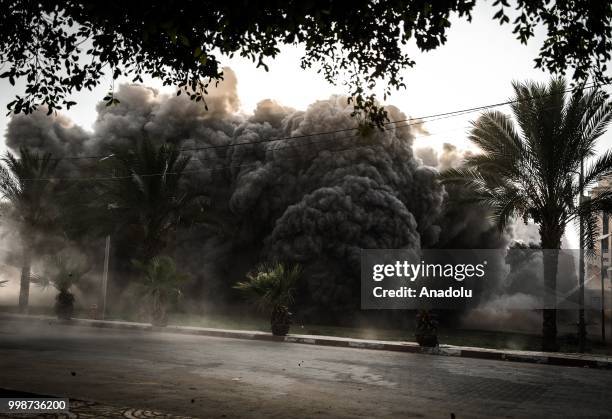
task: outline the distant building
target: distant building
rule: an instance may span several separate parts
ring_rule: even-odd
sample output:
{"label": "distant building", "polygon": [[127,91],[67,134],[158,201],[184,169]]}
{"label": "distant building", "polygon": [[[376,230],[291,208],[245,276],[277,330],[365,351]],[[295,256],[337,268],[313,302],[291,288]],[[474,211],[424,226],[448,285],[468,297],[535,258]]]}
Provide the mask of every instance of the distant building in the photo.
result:
{"label": "distant building", "polygon": [[[612,257],[610,249],[610,245],[612,237],[608,237],[601,240],[597,240],[595,244],[595,249],[598,255],[602,252],[604,267],[605,269],[612,267]],[[609,234],[611,230],[611,218],[609,213],[601,213],[597,215],[598,236],[600,237]],[[612,177],[608,177],[600,181],[596,186],[592,188],[589,194],[590,197],[594,197],[606,191],[612,191]],[[598,266],[601,266],[599,262],[598,260]]]}
{"label": "distant building", "polygon": [[[601,307],[601,289],[602,283],[601,281],[602,273],[604,278],[604,299],[607,313],[611,309],[612,271],[612,246],[611,248],[612,237],[603,237],[612,232],[612,214],[603,212],[597,215],[597,229],[595,247],[595,258],[586,258],[585,293],[585,302],[587,308]],[[589,197],[594,197],[606,191],[612,191],[612,175],[599,182],[589,193]],[[600,314],[592,313],[590,317],[595,322],[600,322]]]}

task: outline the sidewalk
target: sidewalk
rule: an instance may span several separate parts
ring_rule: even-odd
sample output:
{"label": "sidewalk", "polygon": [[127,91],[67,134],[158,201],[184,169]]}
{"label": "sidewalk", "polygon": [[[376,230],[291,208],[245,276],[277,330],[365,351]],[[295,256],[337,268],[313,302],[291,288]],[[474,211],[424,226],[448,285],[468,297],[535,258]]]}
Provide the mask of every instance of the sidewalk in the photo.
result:
{"label": "sidewalk", "polygon": [[403,352],[494,360],[543,364],[563,366],[583,367],[603,369],[612,369],[612,357],[588,354],[551,353],[543,352],[493,349],[447,345],[441,345],[435,348],[428,348],[420,347],[416,342],[402,342],[371,340],[315,335],[300,335],[274,336],[267,332],[219,329],[170,325],[164,328],[154,327],[149,324],[123,321],[110,321],[83,319],[75,319],[68,321],[61,321],[52,316],[26,315],[0,313],[0,320],[25,321],[36,321],[54,325],[96,327],[102,328],[170,333],[230,338],[273,341],[305,344]]}

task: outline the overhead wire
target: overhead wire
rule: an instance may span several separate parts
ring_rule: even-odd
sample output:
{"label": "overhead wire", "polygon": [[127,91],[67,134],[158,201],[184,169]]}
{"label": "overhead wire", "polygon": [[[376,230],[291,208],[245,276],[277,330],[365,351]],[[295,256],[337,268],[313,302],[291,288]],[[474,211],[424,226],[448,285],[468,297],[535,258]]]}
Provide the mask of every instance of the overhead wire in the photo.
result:
{"label": "overhead wire", "polygon": [[[521,102],[521,100],[510,100],[502,102],[443,113],[434,114],[416,118],[407,118],[402,120],[388,121],[384,126],[393,125],[381,129],[386,130],[400,129],[461,115]],[[252,145],[280,141],[286,141],[316,137],[350,131],[358,130],[359,127],[350,128],[328,131],[284,137],[263,139],[258,141],[233,143],[220,145],[209,145],[205,146],[179,149],[180,152],[199,151],[228,147]],[[123,176],[102,177],[98,176],[90,177],[82,177],[78,176],[20,179],[24,181],[97,181],[120,180],[131,179],[135,174]],[[296,144],[291,143],[266,150],[272,152],[283,149],[300,147],[330,141],[339,141],[360,136],[359,132],[351,135],[340,137],[333,136],[328,138]],[[242,167],[258,166],[262,164],[260,160],[258,162],[201,169],[185,170],[181,173],[212,172]],[[114,156],[107,154],[106,155],[78,156],[57,157],[58,160],[98,159],[103,160]],[[161,172],[148,174],[136,174],[142,177],[151,177],[178,174],[171,172]],[[201,163],[206,161],[223,160],[224,156],[207,157],[194,160]],[[566,89],[563,93],[597,87],[603,84],[584,85],[579,89]],[[337,150],[324,149],[319,151],[339,152],[354,148],[356,144],[352,144],[348,147]],[[422,135],[413,135],[413,139],[440,135],[427,133]],[[549,97],[554,95],[540,96]],[[523,99],[530,100],[535,98]]]}

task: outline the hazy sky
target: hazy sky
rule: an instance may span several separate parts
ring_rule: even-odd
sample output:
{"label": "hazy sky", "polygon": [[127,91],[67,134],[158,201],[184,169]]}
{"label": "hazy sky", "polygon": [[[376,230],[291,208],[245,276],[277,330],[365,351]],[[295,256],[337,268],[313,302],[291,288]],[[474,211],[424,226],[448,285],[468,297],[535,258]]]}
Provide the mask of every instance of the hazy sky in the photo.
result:
{"label": "hazy sky", "polygon": [[[452,26],[447,33],[448,39],[446,44],[431,52],[421,53],[415,49],[413,55],[417,65],[404,71],[407,88],[393,93],[386,103],[395,105],[412,118],[500,102],[509,99],[512,94],[511,80],[530,80],[547,81],[547,74],[533,68],[533,60],[537,55],[543,36],[542,30],[526,47],[515,39],[510,26],[501,26],[490,19],[495,11],[489,4],[478,2],[471,24],[464,20],[452,19]],[[330,85],[314,70],[303,71],[299,66],[301,47],[284,47],[277,59],[268,61],[270,72],[256,68],[252,62],[239,58],[223,60],[223,64],[233,68],[238,78],[238,88],[243,112],[250,113],[261,99],[270,98],[293,108],[302,109],[317,99],[324,99],[335,93],[347,93],[339,82],[337,86]],[[417,138],[416,146],[432,145],[437,148],[446,141],[462,148],[470,147],[465,140],[468,122],[476,117],[475,113],[427,123],[426,127],[432,136]],[[76,123],[90,130],[96,118],[95,105],[105,95],[110,85],[110,77],[94,93],[87,91],[74,96],[78,104],[66,113]],[[6,109],[6,104],[19,91],[4,79],[0,83],[0,109]],[[600,148],[612,147],[612,130],[601,139]],[[0,132],[5,132],[8,119],[4,110],[0,117]],[[146,84],[168,91],[154,80],[145,79]]]}

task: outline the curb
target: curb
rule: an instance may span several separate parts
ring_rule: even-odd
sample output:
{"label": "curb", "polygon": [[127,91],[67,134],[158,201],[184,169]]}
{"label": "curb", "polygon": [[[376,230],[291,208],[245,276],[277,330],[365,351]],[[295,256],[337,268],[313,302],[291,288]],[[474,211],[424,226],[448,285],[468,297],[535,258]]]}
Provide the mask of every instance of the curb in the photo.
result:
{"label": "curb", "polygon": [[484,348],[443,345],[433,348],[420,347],[416,342],[396,342],[312,335],[298,335],[276,336],[266,332],[206,328],[170,325],[162,328],[143,323],[81,319],[74,319],[67,321],[62,321],[50,316],[34,316],[4,313],[0,313],[0,319],[5,320],[30,321],[34,320],[54,325],[95,327],[113,329],[155,332],[240,339],[271,341],[315,345],[401,352],[503,361],[542,364],[560,366],[581,367],[612,370],[612,357],[590,355],[490,349]]}

